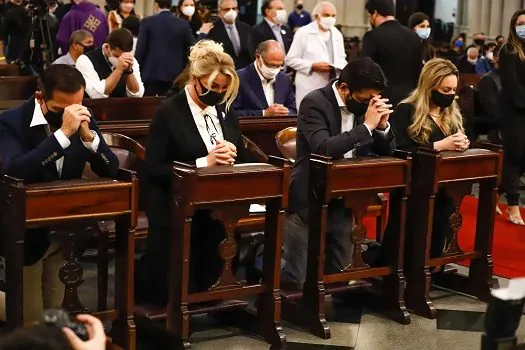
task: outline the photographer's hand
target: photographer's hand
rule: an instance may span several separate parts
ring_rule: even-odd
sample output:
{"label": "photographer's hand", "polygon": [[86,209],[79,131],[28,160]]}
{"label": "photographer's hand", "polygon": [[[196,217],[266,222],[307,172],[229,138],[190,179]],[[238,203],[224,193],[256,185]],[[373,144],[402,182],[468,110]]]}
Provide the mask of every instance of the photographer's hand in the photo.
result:
{"label": "photographer's hand", "polygon": [[63,332],[64,332],[74,350],[106,350],[106,337],[103,326],[100,320],[93,316],[85,314],[87,315],[78,315],[77,320],[81,322],[86,326],[88,333],[89,337],[89,341],[82,341],[71,329],[67,328],[63,328]]}

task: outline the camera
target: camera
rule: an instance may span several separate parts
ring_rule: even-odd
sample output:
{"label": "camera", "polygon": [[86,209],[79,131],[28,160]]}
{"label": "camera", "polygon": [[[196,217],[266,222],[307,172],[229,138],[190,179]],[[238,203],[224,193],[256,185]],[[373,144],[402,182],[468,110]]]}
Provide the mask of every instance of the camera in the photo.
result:
{"label": "camera", "polygon": [[67,312],[63,310],[57,309],[50,309],[45,311],[44,312],[43,317],[41,323],[42,324],[47,326],[61,328],[66,327],[70,329],[83,341],[89,340],[89,337],[86,326],[84,324],[77,322],[71,320]]}
{"label": "camera", "polygon": [[45,17],[48,12],[49,8],[49,2],[46,0],[28,0],[27,4],[27,8],[30,16],[31,17],[35,16],[41,18]]}

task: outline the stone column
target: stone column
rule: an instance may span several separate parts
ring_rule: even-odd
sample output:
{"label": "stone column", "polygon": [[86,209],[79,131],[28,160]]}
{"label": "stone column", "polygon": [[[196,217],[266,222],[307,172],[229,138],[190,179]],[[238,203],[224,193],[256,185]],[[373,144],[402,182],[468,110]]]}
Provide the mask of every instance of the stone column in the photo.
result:
{"label": "stone column", "polygon": [[502,33],[502,15],[504,10],[503,6],[504,2],[503,0],[491,0],[491,9],[490,24],[488,34],[489,35],[494,38]]}
{"label": "stone column", "polygon": [[502,30],[501,34],[505,36],[506,37],[508,37],[509,33],[510,20],[515,11],[516,11],[521,8],[523,8],[523,5],[521,0],[504,0],[504,3],[502,17]]}
{"label": "stone column", "polygon": [[482,10],[481,6],[481,2],[478,0],[469,0],[468,9],[468,31],[467,33],[470,38],[473,34],[481,31],[481,10]]}
{"label": "stone column", "polygon": [[[479,32],[482,32],[489,36],[489,32],[491,13],[491,0],[482,0],[478,2],[478,6],[480,7],[480,13]],[[471,33],[474,34],[475,32]]]}

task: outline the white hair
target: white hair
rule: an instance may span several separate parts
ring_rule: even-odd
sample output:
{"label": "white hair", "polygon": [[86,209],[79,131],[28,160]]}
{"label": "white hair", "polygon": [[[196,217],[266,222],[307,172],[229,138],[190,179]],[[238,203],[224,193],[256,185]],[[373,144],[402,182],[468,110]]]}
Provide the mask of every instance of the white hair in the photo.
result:
{"label": "white hair", "polygon": [[[218,0],[217,4],[217,8],[220,10],[222,7],[222,5],[225,0]],[[233,0],[236,6],[238,6],[238,2],[237,0]]]}
{"label": "white hair", "polygon": [[317,3],[312,12],[312,15],[319,15],[325,7],[326,6],[330,6],[335,10],[333,11],[337,11],[337,10],[334,4],[328,1],[324,1]]}

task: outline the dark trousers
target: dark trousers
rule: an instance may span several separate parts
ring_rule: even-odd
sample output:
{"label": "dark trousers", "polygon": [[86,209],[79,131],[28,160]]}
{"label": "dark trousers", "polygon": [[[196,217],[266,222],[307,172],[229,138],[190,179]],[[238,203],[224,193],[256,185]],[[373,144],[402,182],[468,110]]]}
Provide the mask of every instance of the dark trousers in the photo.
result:
{"label": "dark trousers", "polygon": [[507,200],[509,206],[518,206],[520,194],[519,195],[520,178],[525,172],[525,122],[521,122],[513,127],[507,126],[503,132],[503,141],[504,161],[501,188],[501,192],[505,193]]}
{"label": "dark trousers", "polygon": [[430,253],[430,257],[433,258],[438,257],[442,255],[445,247],[450,241],[452,236],[452,231],[449,220],[450,217],[454,211],[454,205],[451,197],[447,196],[443,191],[439,191],[436,196],[434,207],[434,216]]}
{"label": "dark trousers", "polygon": [[[170,227],[150,225],[149,228],[146,253],[136,262],[135,273],[135,284],[136,298],[138,303],[149,302],[162,306],[167,306],[168,296],[171,238],[172,233]],[[209,210],[199,210],[194,216],[192,222],[190,261],[190,282],[188,287],[190,293],[206,290],[218,280],[222,267],[222,261],[218,252],[218,245],[225,237],[225,230],[222,222],[212,219]]]}
{"label": "dark trousers", "polygon": [[169,90],[171,89],[173,82],[169,81],[149,81],[144,83],[145,89],[144,97],[145,96],[166,96]]}
{"label": "dark trousers", "polygon": [[[302,289],[306,277],[308,242],[308,225],[296,214],[287,214],[285,222],[283,244],[283,257],[285,263],[281,276],[282,282],[295,287],[297,289]],[[350,233],[352,226],[352,220],[351,211],[341,206],[329,206],[328,211],[326,240],[325,273],[337,273],[350,264],[353,250],[353,244],[350,239]]]}

